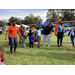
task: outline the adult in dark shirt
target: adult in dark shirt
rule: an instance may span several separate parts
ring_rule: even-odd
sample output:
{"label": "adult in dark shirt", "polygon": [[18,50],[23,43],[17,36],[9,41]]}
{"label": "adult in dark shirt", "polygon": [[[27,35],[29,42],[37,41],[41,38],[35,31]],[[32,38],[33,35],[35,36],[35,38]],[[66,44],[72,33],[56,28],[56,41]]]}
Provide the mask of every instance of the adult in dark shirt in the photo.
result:
{"label": "adult in dark shirt", "polygon": [[46,44],[46,37],[48,40],[48,46],[50,46],[50,39],[51,33],[50,35],[52,28],[50,27],[50,23],[48,23],[48,25],[44,27],[42,23],[42,27],[44,31],[43,30],[43,35],[44,47]]}

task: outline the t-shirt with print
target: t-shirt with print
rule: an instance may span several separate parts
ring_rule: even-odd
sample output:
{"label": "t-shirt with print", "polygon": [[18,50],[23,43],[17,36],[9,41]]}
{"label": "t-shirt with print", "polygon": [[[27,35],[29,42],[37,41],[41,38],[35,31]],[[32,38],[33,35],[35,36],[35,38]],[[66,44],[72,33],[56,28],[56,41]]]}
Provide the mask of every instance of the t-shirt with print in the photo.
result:
{"label": "t-shirt with print", "polygon": [[9,26],[8,30],[9,32],[9,37],[17,37],[17,33],[19,30],[20,29],[16,26],[11,26],[13,25]]}

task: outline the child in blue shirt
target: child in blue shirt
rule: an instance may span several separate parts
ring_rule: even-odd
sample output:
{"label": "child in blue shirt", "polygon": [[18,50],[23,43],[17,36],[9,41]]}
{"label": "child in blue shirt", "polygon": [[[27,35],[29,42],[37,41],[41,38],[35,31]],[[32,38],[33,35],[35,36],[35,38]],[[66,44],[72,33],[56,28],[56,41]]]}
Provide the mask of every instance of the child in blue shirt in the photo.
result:
{"label": "child in blue shirt", "polygon": [[40,44],[41,36],[41,29],[40,31],[38,26],[37,28],[37,32],[36,30],[37,34],[38,44],[38,48],[40,48]]}
{"label": "child in blue shirt", "polygon": [[29,35],[30,47],[31,48],[32,47],[33,49],[33,45],[34,37],[32,33],[30,37]]}

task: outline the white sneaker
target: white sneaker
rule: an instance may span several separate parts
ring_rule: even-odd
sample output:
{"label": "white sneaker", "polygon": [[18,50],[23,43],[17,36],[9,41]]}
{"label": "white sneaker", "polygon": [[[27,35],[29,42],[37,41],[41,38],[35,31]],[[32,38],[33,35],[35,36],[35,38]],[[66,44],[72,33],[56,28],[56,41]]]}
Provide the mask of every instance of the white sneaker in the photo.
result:
{"label": "white sneaker", "polygon": [[45,46],[44,44],[43,46]]}
{"label": "white sneaker", "polygon": [[48,47],[50,46],[49,44]]}

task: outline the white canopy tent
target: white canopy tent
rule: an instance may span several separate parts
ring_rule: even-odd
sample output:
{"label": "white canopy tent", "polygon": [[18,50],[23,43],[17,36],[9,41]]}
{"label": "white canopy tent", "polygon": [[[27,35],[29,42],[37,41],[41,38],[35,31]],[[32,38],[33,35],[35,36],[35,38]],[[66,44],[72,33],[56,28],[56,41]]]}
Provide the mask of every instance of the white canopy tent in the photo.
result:
{"label": "white canopy tent", "polygon": [[16,24],[17,27],[20,27],[22,25],[26,27],[26,28],[30,28],[29,27],[28,25],[23,25],[25,24],[18,25]]}
{"label": "white canopy tent", "polygon": [[17,27],[19,27],[21,26],[16,24]]}
{"label": "white canopy tent", "polygon": [[29,27],[28,25],[20,24],[26,27],[26,28],[30,28]]}

